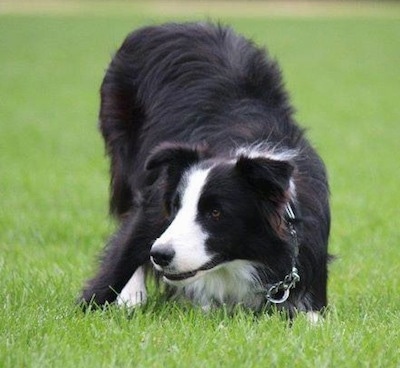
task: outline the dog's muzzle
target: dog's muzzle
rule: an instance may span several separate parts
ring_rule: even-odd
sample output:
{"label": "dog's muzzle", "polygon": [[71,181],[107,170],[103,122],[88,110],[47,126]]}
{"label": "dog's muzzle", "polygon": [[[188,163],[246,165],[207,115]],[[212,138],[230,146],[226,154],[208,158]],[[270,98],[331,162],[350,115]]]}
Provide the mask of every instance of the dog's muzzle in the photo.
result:
{"label": "dog's muzzle", "polygon": [[192,278],[202,271],[209,271],[222,264],[228,261],[227,257],[219,256],[214,256],[211,260],[200,267],[194,270],[179,273],[171,272],[173,270],[169,267],[175,255],[175,251],[173,250],[172,246],[164,246],[162,247],[157,247],[150,251],[150,258],[156,269],[161,272],[166,282],[167,281],[175,282],[177,281],[181,281]]}

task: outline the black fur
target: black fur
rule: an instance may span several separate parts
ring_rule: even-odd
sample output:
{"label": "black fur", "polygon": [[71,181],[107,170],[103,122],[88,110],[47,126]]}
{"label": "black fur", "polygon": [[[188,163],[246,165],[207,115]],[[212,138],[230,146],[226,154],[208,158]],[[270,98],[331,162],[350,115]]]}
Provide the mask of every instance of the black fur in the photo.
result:
{"label": "black fur", "polygon": [[[282,84],[281,73],[276,63],[261,49],[228,28],[202,23],[196,24],[170,24],[139,29],[128,36],[110,64],[101,87],[100,126],[111,161],[111,211],[121,222],[120,228],[107,246],[97,275],[87,282],[80,298],[86,303],[94,302],[99,305],[114,301],[137,267],[148,263],[151,245],[168,226],[180,201],[175,192],[183,172],[192,165],[205,165],[220,162],[212,172],[204,192],[209,194],[199,204],[199,222],[210,231],[218,234],[207,245],[229,259],[248,259],[260,262],[260,274],[266,284],[280,280],[290,271],[292,251],[282,216],[283,206],[288,200],[289,179],[293,178],[296,188],[295,212],[301,223],[296,224],[300,245],[300,253],[296,262],[301,278],[285,306],[305,310],[320,310],[326,306],[327,263],[328,259],[327,246],[330,224],[329,196],[325,168],[320,158],[309,144],[293,118],[293,112]],[[227,164],[236,148],[252,146],[260,142],[280,152],[294,150],[298,152],[289,162],[239,156],[235,165]],[[224,198],[225,215],[217,225],[207,217],[208,209],[215,208],[214,198]],[[236,198],[230,205],[226,198]]]}

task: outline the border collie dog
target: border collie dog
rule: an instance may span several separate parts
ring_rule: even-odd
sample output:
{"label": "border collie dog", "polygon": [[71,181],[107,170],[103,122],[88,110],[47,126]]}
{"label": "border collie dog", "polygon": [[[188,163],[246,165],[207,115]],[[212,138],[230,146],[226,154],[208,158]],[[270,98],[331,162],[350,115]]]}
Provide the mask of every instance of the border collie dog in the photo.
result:
{"label": "border collie dog", "polygon": [[146,269],[152,269],[157,277],[165,282],[168,294],[173,297],[186,298],[205,309],[223,305],[230,308],[240,304],[257,312],[273,304],[291,315],[299,311],[318,312],[327,305],[327,247],[330,225],[329,192],[325,167],[321,159],[305,138],[303,130],[296,124],[278,66],[265,51],[229,28],[207,23],[187,23],[145,27],[128,35],[109,66],[101,87],[100,127],[111,162],[111,211],[118,220],[119,229],[106,246],[97,275],[86,283],[80,299],[85,305],[101,306],[111,302],[131,307],[146,302]]}

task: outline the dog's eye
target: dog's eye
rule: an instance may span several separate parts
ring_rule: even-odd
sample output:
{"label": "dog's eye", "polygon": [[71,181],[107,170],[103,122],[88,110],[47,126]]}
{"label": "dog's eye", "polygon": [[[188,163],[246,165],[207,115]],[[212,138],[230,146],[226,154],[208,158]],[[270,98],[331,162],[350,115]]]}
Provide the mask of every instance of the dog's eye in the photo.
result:
{"label": "dog's eye", "polygon": [[221,217],[221,211],[217,209],[212,209],[210,212],[210,217],[215,221],[219,221]]}

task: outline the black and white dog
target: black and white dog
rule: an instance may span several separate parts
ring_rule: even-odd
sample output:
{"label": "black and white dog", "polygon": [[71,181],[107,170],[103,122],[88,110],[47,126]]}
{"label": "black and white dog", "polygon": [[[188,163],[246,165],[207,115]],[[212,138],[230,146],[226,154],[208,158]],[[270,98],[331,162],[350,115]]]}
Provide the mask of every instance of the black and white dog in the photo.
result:
{"label": "black and white dog", "polygon": [[210,24],[170,24],[139,29],[128,36],[110,64],[101,88],[100,126],[111,161],[111,211],[119,219],[120,227],[107,246],[97,275],[86,284],[80,299],[86,304],[102,305],[116,301],[120,305],[135,306],[146,301],[145,267],[152,264],[172,295],[188,298],[205,309],[220,305],[233,306],[241,304],[256,311],[272,303],[292,314],[298,311],[319,311],[327,305],[327,247],[330,225],[329,192],[324,164],[304,136],[303,131],[296,125],[277,64],[267,56],[266,52],[228,28]]}

